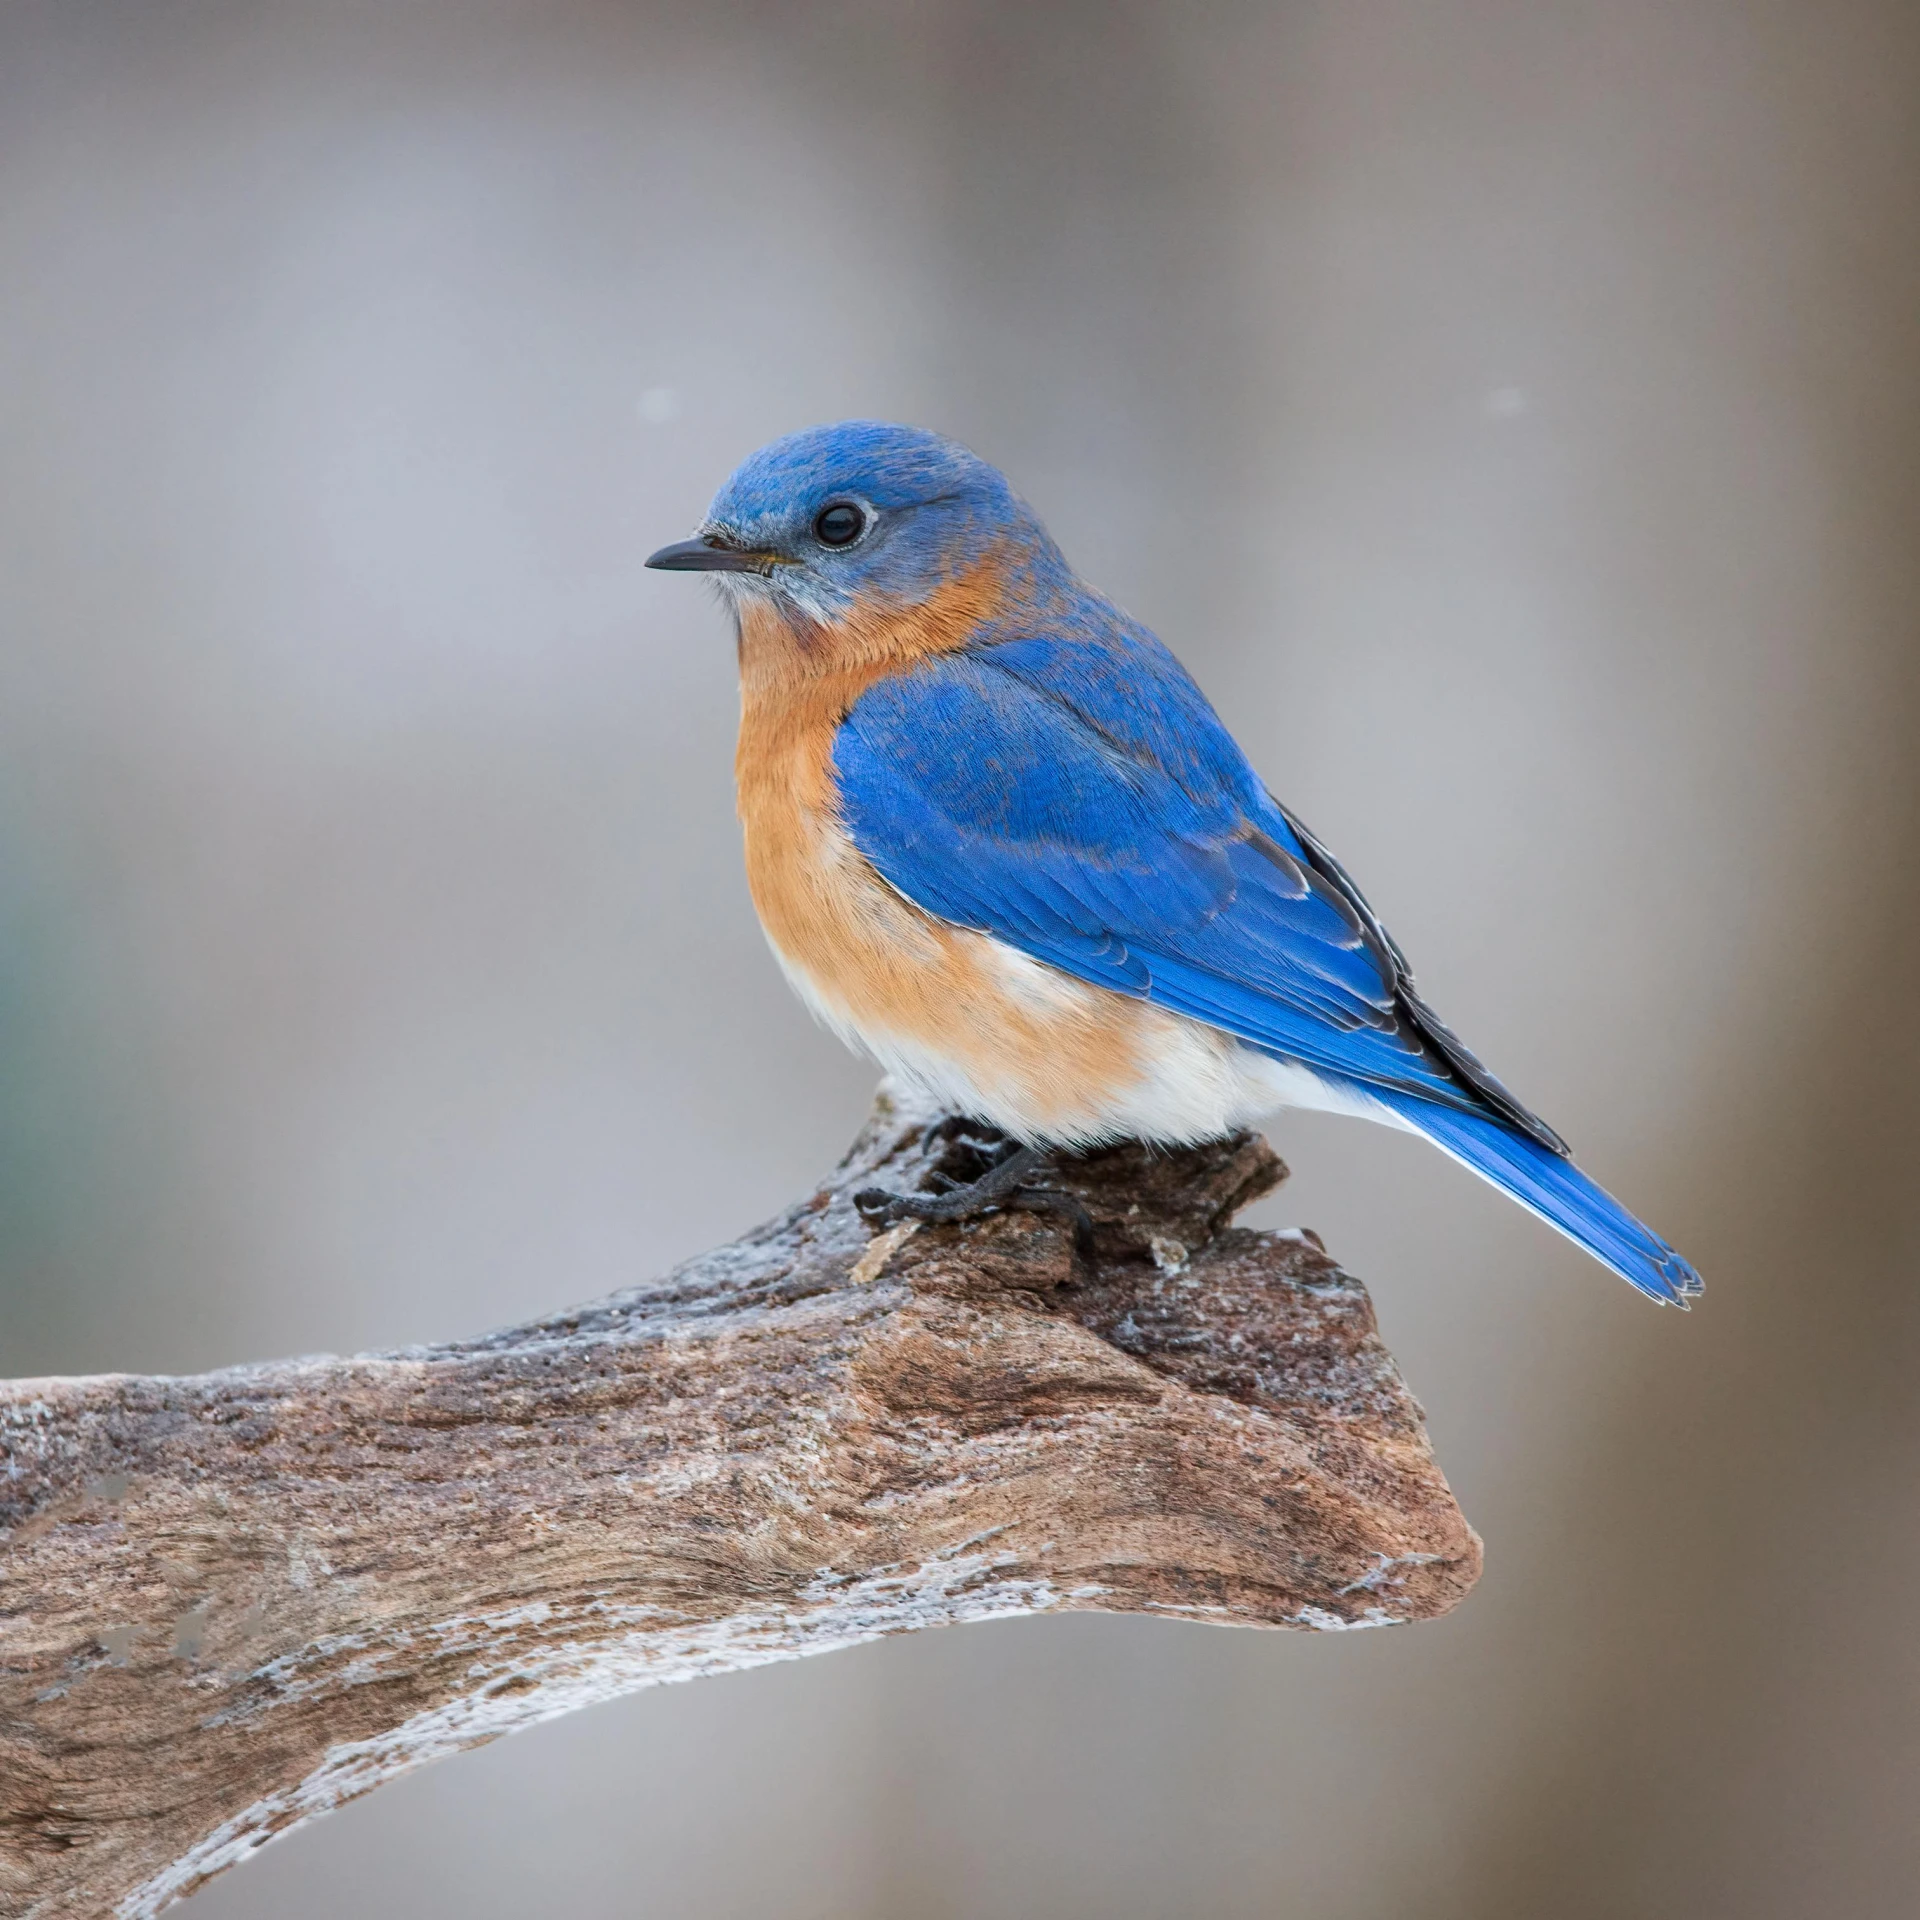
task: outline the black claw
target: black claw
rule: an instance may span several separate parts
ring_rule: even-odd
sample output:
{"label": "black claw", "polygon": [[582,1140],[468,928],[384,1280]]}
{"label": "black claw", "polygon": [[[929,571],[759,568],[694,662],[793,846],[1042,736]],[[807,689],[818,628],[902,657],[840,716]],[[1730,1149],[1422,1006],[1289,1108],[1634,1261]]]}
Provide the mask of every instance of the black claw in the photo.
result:
{"label": "black claw", "polygon": [[1091,1275],[1098,1273],[1094,1223],[1090,1212],[1077,1196],[1057,1188],[1020,1188],[1006,1203],[1010,1207],[1031,1211],[1052,1213],[1071,1223],[1074,1250]]}
{"label": "black claw", "polygon": [[[862,1190],[854,1196],[855,1207],[869,1224],[883,1229],[904,1221],[957,1222],[1008,1209],[1055,1214],[1071,1223],[1075,1253],[1091,1273],[1095,1266],[1094,1225],[1088,1210],[1076,1196],[1058,1189],[1023,1185],[1023,1180],[1043,1165],[1043,1156],[1035,1149],[1006,1141],[1005,1150],[978,1179],[964,1183],[935,1168],[927,1178],[941,1182],[939,1191],[901,1195],[877,1187]],[[941,1122],[941,1130],[949,1140],[958,1142],[966,1122]],[[964,1135],[966,1145],[983,1153],[996,1144]]]}
{"label": "black claw", "polygon": [[897,1217],[893,1213],[894,1204],[902,1197],[882,1188],[875,1187],[858,1191],[853,1197],[856,1209],[869,1224],[878,1226],[893,1225]]}

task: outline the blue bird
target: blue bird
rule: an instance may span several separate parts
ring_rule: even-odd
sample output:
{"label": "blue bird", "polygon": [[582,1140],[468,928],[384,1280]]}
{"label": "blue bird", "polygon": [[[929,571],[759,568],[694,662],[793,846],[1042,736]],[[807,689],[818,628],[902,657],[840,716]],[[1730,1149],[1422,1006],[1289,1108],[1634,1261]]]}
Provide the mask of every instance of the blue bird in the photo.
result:
{"label": "blue bird", "polygon": [[659,550],[648,566],[713,574],[735,617],[743,698],[736,777],[751,894],[775,954],[802,999],[841,1037],[954,1110],[990,1121],[1020,1145],[982,1180],[952,1196],[876,1196],[877,1218],[954,1217],[1011,1198],[1045,1153],[1129,1137],[1175,1145],[1218,1137],[1285,1106],[1331,1109],[1419,1132],[1657,1300],[1683,1305],[1702,1285],[1691,1265],[1573,1165],[1564,1141],[1509,1093],[1423,1001],[1404,956],[1346,872],[1302,822],[1271,796],[1194,682],[1159,639],[1077,578],[1037,518],[997,470],[948,438],[901,426],[855,420],[788,435],[751,455],[722,487],[696,537]]}

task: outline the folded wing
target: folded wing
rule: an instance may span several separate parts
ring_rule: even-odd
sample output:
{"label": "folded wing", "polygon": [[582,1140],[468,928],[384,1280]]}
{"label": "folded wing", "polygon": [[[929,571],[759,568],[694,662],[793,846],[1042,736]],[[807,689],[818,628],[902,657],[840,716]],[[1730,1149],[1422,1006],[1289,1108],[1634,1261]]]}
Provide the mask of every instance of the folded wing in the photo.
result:
{"label": "folded wing", "polygon": [[1089,664],[1088,647],[1035,639],[945,657],[870,688],[841,725],[833,753],[845,824],[856,846],[897,890],[944,920],[981,930],[1078,977],[1164,1005],[1323,1072],[1499,1118],[1554,1152],[1566,1151],[1555,1135],[1511,1098],[1419,999],[1403,959],[1347,876],[1265,791],[1193,683],[1158,643],[1129,642],[1124,682],[1103,650]]}

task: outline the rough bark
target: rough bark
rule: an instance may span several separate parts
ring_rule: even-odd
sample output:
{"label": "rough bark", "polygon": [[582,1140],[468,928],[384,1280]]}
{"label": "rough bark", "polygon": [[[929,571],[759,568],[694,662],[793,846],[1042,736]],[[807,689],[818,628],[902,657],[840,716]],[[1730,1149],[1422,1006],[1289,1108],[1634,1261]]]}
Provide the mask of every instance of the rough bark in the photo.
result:
{"label": "rough bark", "polygon": [[1098,1264],[1078,1262],[1061,1220],[1025,1214],[869,1236],[850,1196],[875,1180],[905,1189],[968,1150],[884,1092],[871,1122],[831,1181],[780,1219],[649,1287],[478,1341],[382,1355],[290,1361],[188,1378],[96,1377],[0,1385],[0,1912],[31,1916],[150,1915],[275,1836],[418,1763],[619,1692],[924,1627],[1019,1612],[1092,1608],[1232,1624],[1334,1628],[1427,1619],[1455,1605],[1477,1576],[1480,1546],[1455,1505],[1360,1287],[1307,1236],[1233,1230],[1230,1216],[1285,1175],[1255,1136],[1168,1155],[1122,1146],[1065,1169],[1097,1221]]}

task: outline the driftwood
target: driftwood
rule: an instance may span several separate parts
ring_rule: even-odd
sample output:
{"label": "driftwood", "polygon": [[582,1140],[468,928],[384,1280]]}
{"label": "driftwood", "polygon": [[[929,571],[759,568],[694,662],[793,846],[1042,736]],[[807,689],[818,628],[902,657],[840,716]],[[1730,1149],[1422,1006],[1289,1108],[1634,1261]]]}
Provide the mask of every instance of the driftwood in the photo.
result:
{"label": "driftwood", "polygon": [[1456,1507],[1360,1287],[1302,1233],[1251,1234],[1226,1223],[1285,1172],[1256,1136],[1168,1155],[1123,1146],[1062,1169],[1096,1220],[1097,1261],[1089,1267],[1060,1218],[1025,1214],[871,1235],[850,1202],[858,1188],[969,1173],[965,1142],[884,1092],[866,1131],[829,1183],[775,1222],[649,1286],[537,1324],[459,1344],[358,1358],[297,1360],[188,1378],[95,1377],[0,1384],[0,1913],[37,1916],[151,1915],[275,1836],[421,1762],[636,1687],[834,1648],[892,1632],[1022,1612],[1096,1607],[1231,1624],[1336,1628],[1419,1620],[1450,1609],[1476,1578],[1480,1545]]}

